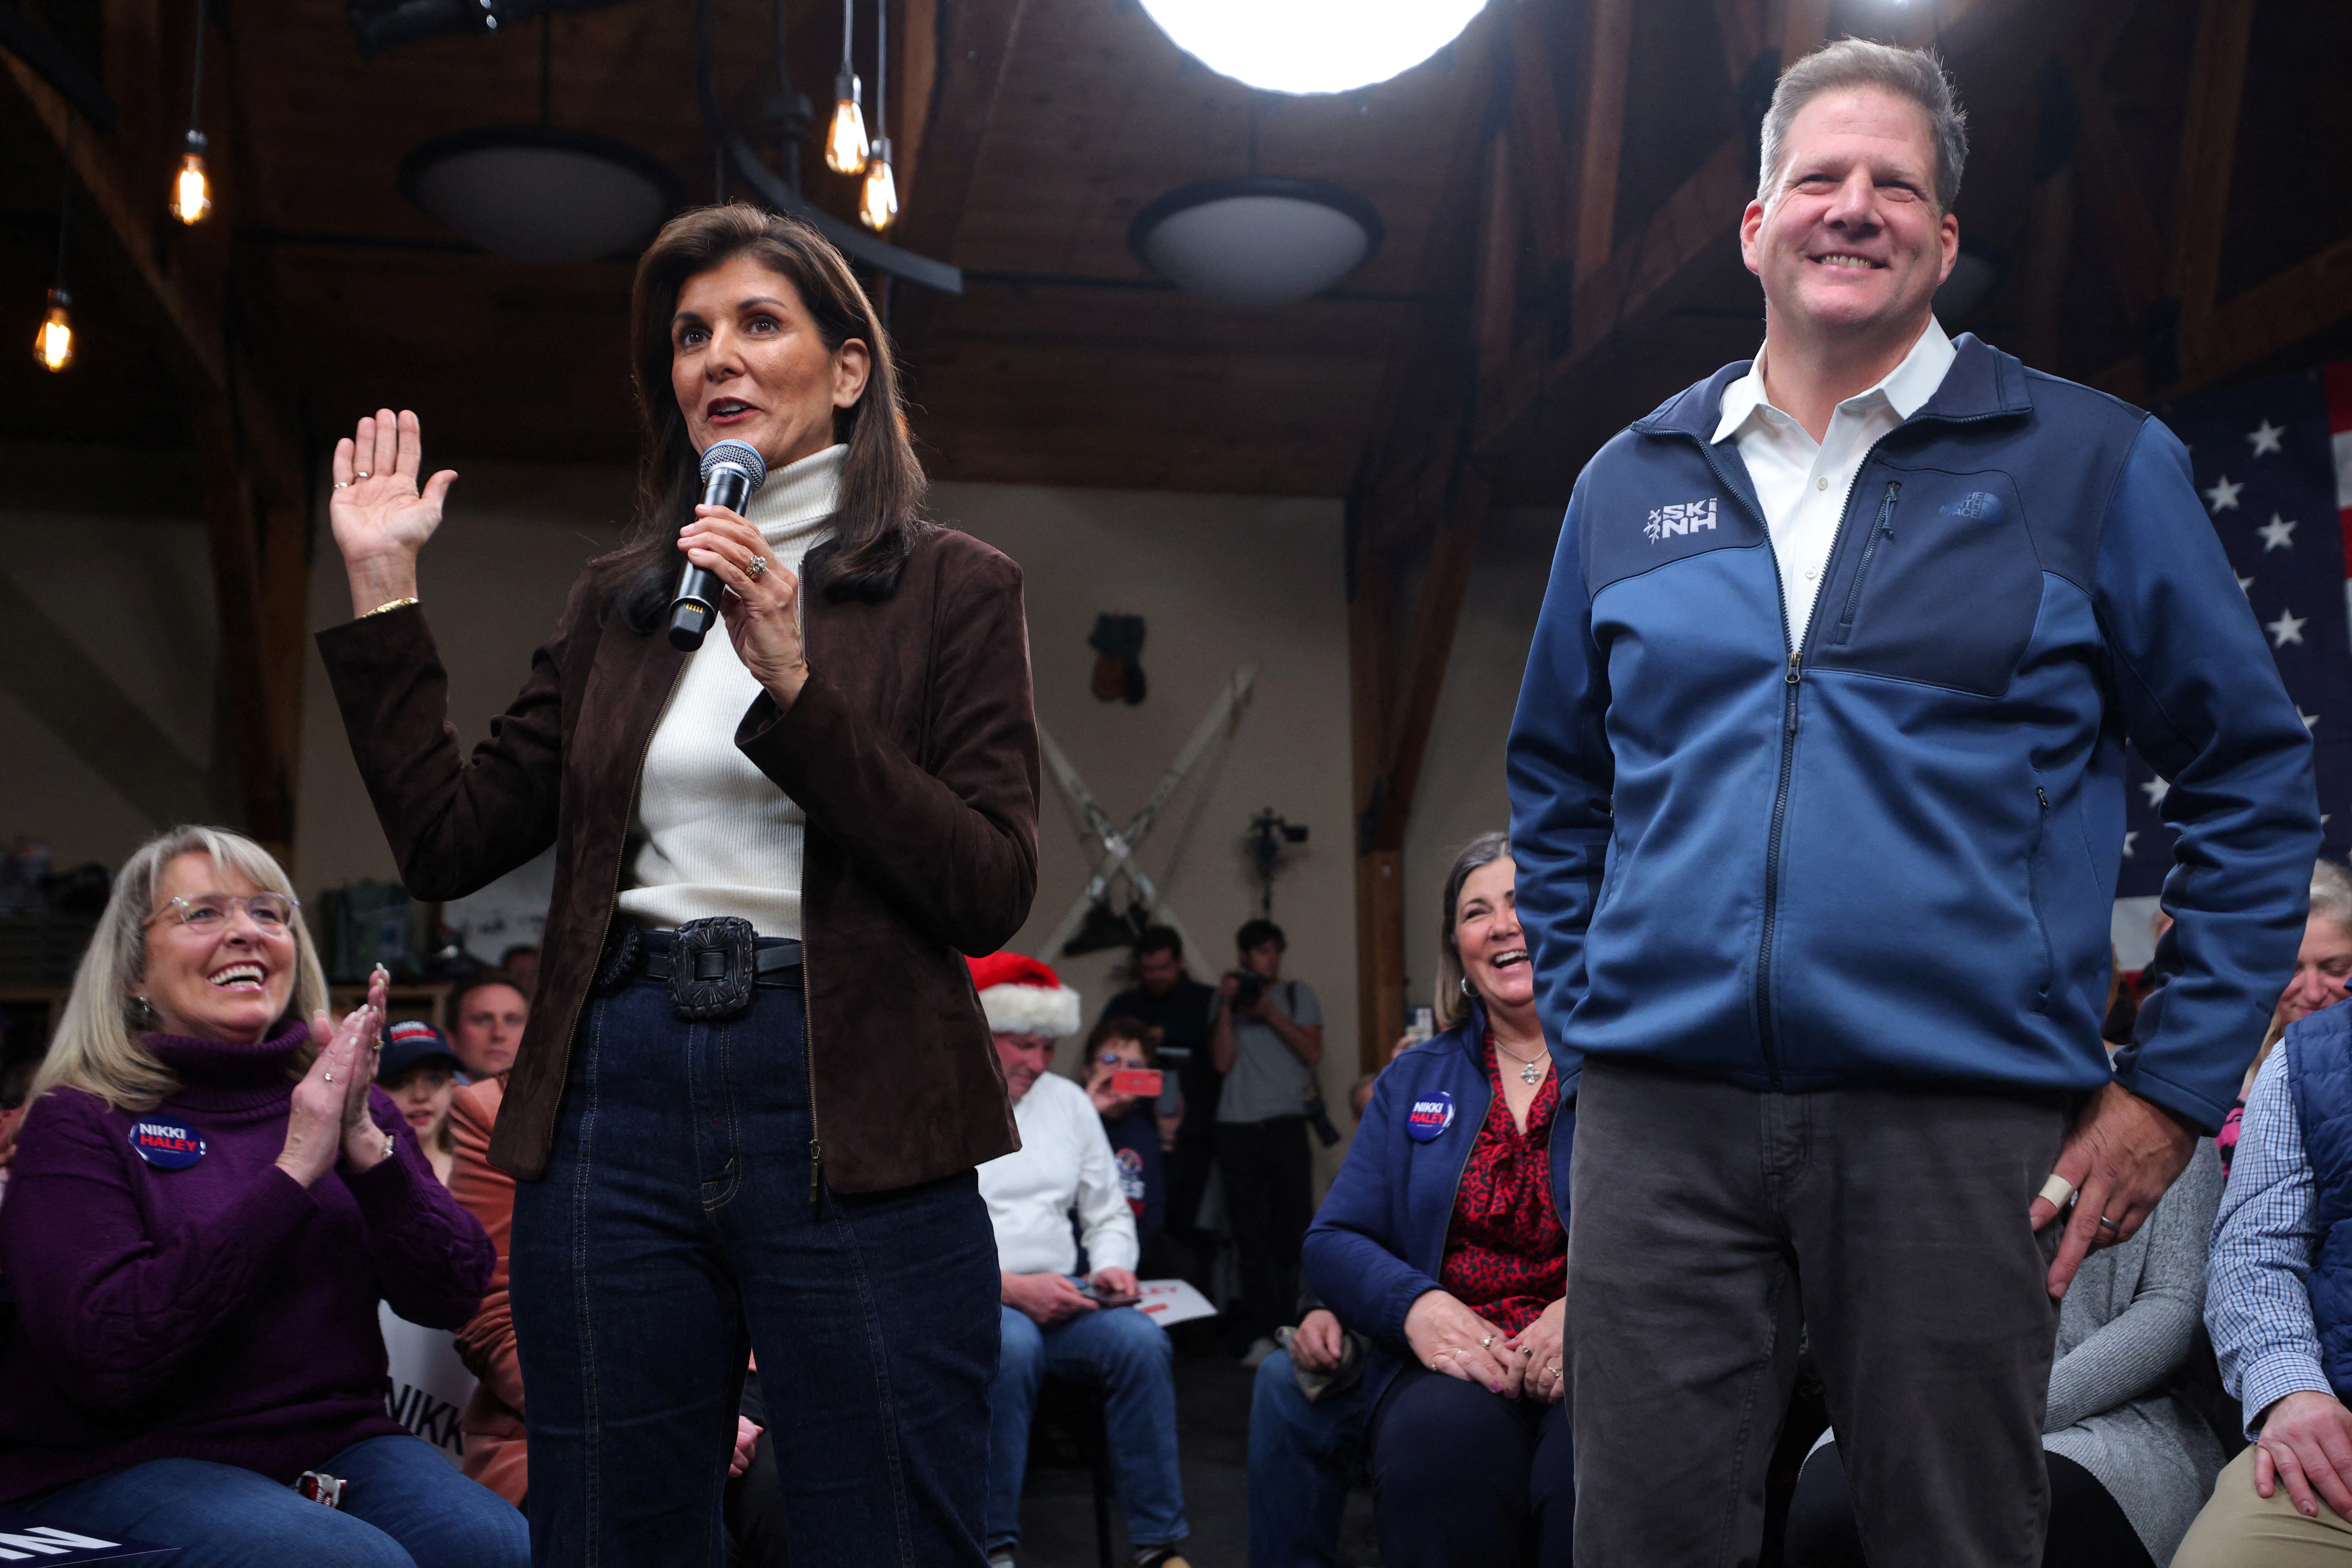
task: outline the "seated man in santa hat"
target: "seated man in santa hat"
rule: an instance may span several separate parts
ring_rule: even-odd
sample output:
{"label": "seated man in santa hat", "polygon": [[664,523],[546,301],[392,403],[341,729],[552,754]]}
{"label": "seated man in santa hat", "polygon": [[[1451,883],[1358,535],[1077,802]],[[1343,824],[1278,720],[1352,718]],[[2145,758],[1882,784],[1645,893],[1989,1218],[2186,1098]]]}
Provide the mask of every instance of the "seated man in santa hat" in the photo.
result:
{"label": "seated man in santa hat", "polygon": [[[1164,1331],[1130,1306],[1107,1304],[1136,1296],[1137,1230],[1100,1119],[1080,1085],[1049,1070],[1055,1040],[1080,1029],[1079,997],[1042,963],[1006,952],[970,962],[1004,1072],[1023,1147],[979,1167],[978,1181],[993,1225],[1002,1274],[1002,1351],[990,1397],[992,1426],[985,1542],[992,1568],[1009,1568],[1019,1539],[1019,1506],[1037,1390],[1045,1374],[1079,1379],[1103,1392],[1109,1461],[1138,1564],[1145,1568],[1186,1568],[1179,1551],[1187,1532],[1179,1471],[1171,1350]],[[1077,1276],[1080,1243],[1094,1273]]]}

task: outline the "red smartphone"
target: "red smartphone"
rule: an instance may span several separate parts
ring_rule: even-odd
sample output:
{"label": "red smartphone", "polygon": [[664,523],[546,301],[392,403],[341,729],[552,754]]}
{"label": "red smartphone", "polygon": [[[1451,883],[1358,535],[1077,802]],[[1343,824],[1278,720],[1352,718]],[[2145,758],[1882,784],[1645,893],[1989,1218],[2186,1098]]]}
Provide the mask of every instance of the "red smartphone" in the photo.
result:
{"label": "red smartphone", "polygon": [[1162,1091],[1162,1072],[1151,1069],[1118,1069],[1111,1075],[1109,1086],[1113,1093],[1148,1099],[1157,1099]]}

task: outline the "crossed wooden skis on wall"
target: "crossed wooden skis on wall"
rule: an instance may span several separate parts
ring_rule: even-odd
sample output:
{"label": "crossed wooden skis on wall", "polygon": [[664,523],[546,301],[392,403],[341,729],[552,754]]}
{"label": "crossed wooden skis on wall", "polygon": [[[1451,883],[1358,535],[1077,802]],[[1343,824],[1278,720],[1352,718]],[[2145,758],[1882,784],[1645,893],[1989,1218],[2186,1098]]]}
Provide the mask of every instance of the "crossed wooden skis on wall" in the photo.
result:
{"label": "crossed wooden skis on wall", "polygon": [[1156,885],[1136,859],[1137,853],[1174,792],[1219,737],[1234,733],[1249,704],[1255,679],[1255,665],[1243,665],[1234,671],[1180,752],[1165,770],[1146,802],[1122,827],[1100,805],[1045,727],[1038,725],[1043,754],[1049,772],[1081,819],[1080,842],[1097,857],[1087,884],[1045,942],[1042,952],[1055,957],[1079,931],[1091,909],[1106,903],[1114,880],[1124,876],[1136,900],[1154,921],[1175,929],[1190,949],[1192,942],[1176,913],[1162,902]]}

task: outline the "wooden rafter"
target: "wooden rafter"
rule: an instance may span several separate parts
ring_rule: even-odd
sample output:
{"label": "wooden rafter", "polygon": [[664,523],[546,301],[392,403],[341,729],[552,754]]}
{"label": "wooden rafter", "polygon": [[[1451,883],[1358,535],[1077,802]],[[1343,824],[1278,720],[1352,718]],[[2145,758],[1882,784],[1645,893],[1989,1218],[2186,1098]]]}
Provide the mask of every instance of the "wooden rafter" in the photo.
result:
{"label": "wooden rafter", "polygon": [[2203,0],[2199,11],[2173,208],[2173,230],[2168,277],[2169,297],[2180,301],[2182,338],[2189,358],[2202,358],[2218,297],[2221,256],[2235,153],[2253,9],[2252,0]]}
{"label": "wooden rafter", "polygon": [[2164,291],[2164,248],[2132,168],[2126,143],[2111,102],[2092,72],[2079,70],[2070,73],[2082,116],[2076,162],[2086,176],[2078,183],[2082,199],[2095,222],[2126,314],[2136,321]]}
{"label": "wooden rafter", "polygon": [[1541,24],[1546,8],[1530,4],[1520,5],[1511,17],[1511,152],[1517,171],[1518,190],[1538,270],[1545,270],[1572,255],[1574,216],[1568,151],[1562,141],[1560,109],[1554,90],[1555,72],[1551,50]]}
{"label": "wooden rafter", "polygon": [[1577,190],[1575,247],[1576,275],[1580,279],[1594,275],[1607,263],[1612,247],[1618,171],[1622,145],[1633,20],[1633,0],[1594,0],[1584,103],[1580,168]]}
{"label": "wooden rafter", "polygon": [[2255,364],[2322,329],[2352,317],[2352,237],[2345,237],[2294,267],[2234,298],[2212,314],[2207,330],[2190,341],[2196,351],[2182,360],[2179,374],[2159,388],[2147,384],[2145,356],[2136,355],[2093,379],[2092,384],[2127,400],[2144,403],[2156,396],[2179,396]]}
{"label": "wooden rafter", "polygon": [[[997,111],[1027,0],[961,0],[934,10],[936,74],[925,102],[907,105],[909,123],[920,115],[920,162],[905,189],[904,214],[895,242],[919,254],[952,260],[983,144]],[[891,327],[904,364],[919,376],[925,342],[946,300],[924,289],[901,292]]]}

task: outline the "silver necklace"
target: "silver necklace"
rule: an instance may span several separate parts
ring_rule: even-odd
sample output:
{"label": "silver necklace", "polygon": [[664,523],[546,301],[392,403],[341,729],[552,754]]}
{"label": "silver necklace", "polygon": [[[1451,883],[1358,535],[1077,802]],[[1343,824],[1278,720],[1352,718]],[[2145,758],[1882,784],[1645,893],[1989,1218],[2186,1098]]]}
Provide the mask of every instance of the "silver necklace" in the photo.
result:
{"label": "silver necklace", "polygon": [[1498,1038],[1494,1041],[1496,1048],[1521,1064],[1519,1076],[1524,1083],[1533,1087],[1540,1082],[1543,1075],[1538,1063],[1547,1059],[1549,1055],[1533,1058],[1525,1058],[1503,1045]]}

